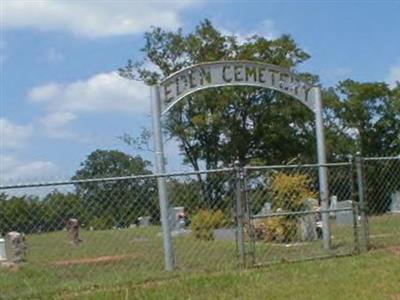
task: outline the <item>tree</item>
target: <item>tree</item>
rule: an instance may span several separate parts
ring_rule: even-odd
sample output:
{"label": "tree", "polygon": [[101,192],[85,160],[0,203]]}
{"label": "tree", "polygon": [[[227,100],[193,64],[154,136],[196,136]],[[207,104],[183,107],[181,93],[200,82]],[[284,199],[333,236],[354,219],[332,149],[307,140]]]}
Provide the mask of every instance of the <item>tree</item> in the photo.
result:
{"label": "tree", "polygon": [[[311,146],[309,134],[313,135],[313,115],[307,108],[281,93],[258,88],[242,87],[230,87],[203,91],[187,97],[186,101],[181,102],[169,113],[165,127],[169,136],[178,140],[180,148],[184,156],[184,162],[192,165],[197,171],[202,163],[209,169],[229,165],[238,159],[243,165],[255,159],[271,163],[282,163],[282,161],[300,155],[306,162],[314,158],[314,145]],[[145,57],[143,62],[132,63],[130,60],[125,68],[120,69],[120,75],[130,79],[139,79],[151,84],[186,66],[207,61],[228,60],[238,60],[243,59],[270,63],[294,69],[295,66],[308,59],[309,55],[298,47],[294,40],[286,34],[272,41],[260,36],[254,36],[243,42],[238,41],[237,37],[222,34],[206,19],[193,32],[185,36],[181,29],[176,32],[168,32],[156,27],[145,35],[146,43],[143,50]],[[157,67],[159,71],[155,72],[145,67],[148,61]],[[317,78],[308,74],[299,74],[316,83]]]}
{"label": "tree", "polygon": [[348,79],[338,84],[336,88],[329,91],[328,104],[331,110],[331,118],[342,133],[347,136],[346,142],[352,146],[347,148],[347,151],[351,149],[352,153],[359,152],[364,156],[396,155],[400,153],[400,84],[392,89],[385,83],[381,82],[361,83]]}
{"label": "tree", "polygon": [[75,184],[77,195],[82,198],[83,204],[89,215],[91,221],[88,226],[103,228],[109,228],[113,226],[119,226],[124,227],[133,223],[141,215],[158,215],[158,210],[155,197],[156,187],[154,178],[114,179],[107,179],[105,178],[136,175],[147,175],[151,174],[150,168],[150,162],[144,160],[139,156],[134,157],[116,150],[96,150],[90,154],[73,176],[73,180],[100,178],[106,179],[104,181],[96,182],[84,182]]}
{"label": "tree", "polygon": [[[275,91],[249,87],[226,87],[194,93],[179,103],[170,111],[166,119],[165,130],[169,137],[177,140],[184,158],[184,162],[189,164],[197,171],[203,164],[207,170],[230,165],[237,160],[243,165],[253,161],[259,161],[263,163],[281,163],[298,156],[301,161],[314,161],[315,157],[313,114],[305,107],[290,97]],[[308,54],[302,50],[290,36],[284,35],[274,40],[255,35],[242,42],[235,36],[224,35],[215,28],[210,21],[205,20],[191,33],[184,35],[182,30],[171,32],[156,28],[145,34],[144,58],[142,62],[129,61],[126,67],[120,69],[120,75],[131,80],[142,80],[149,84],[154,84],[164,77],[187,66],[207,61],[230,60],[238,60],[243,59],[270,63],[290,68],[296,73],[295,67],[309,58]],[[217,193],[212,193],[211,189],[215,186],[210,176],[198,177],[198,181],[203,183],[202,194],[211,203],[217,203],[216,199],[222,197]],[[313,83],[317,82],[318,78],[309,74],[297,74]],[[147,68],[149,62],[156,67],[157,71]]]}

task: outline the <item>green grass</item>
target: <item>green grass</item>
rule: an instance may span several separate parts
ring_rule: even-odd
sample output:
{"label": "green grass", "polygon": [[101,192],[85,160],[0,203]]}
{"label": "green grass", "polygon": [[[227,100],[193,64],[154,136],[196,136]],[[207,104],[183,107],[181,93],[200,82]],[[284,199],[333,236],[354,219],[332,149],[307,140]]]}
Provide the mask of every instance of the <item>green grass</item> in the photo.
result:
{"label": "green grass", "polygon": [[[238,259],[235,241],[200,241],[191,236],[174,237],[174,246],[176,253],[178,271],[168,273],[163,271],[163,259],[162,240],[159,227],[149,227],[120,230],[90,231],[82,231],[83,244],[76,246],[71,245],[68,241],[67,233],[62,231],[27,236],[28,252],[26,262],[17,270],[0,269],[0,299],[48,299],[56,296],[79,299],[84,296],[94,300],[104,294],[105,299],[117,299],[128,293],[129,298],[138,299],[158,299],[158,296],[171,295],[171,299],[208,299],[207,295],[215,299],[243,298],[246,291],[255,297],[266,299],[260,293],[270,291],[275,298],[283,297],[286,291],[296,294],[298,289],[310,292],[313,286],[321,293],[313,281],[321,281],[326,276],[332,281],[338,280],[349,281],[349,286],[355,283],[348,273],[357,277],[361,284],[369,285],[367,278],[363,279],[363,266],[370,268],[367,274],[381,280],[379,276],[387,277],[390,286],[395,274],[400,282],[399,274],[395,267],[399,257],[388,251],[381,250],[355,257],[294,264],[280,264],[257,270],[238,272]],[[323,250],[321,241],[285,245],[257,242],[255,246],[255,264],[264,264],[310,258],[320,256],[348,254],[354,251],[354,238],[352,226],[338,226],[332,225],[332,250],[328,252]],[[395,215],[370,218],[371,243],[374,247],[400,245],[400,216]],[[201,296],[202,289],[208,287],[213,290],[212,294]],[[248,261],[251,261],[251,244],[247,242]],[[112,257],[107,261],[91,261],[106,256]],[[380,275],[371,275],[375,267]],[[299,276],[299,282],[295,280],[293,272]],[[398,291],[388,287],[389,293]],[[287,288],[294,283],[295,289]],[[253,295],[249,292],[254,289]]]}
{"label": "green grass", "polygon": [[375,300],[384,299],[400,299],[400,256],[392,253],[388,250],[376,250],[369,253],[358,256],[296,263],[275,265],[267,268],[253,269],[240,272],[234,271],[229,271],[212,274],[200,274],[139,284],[129,284],[115,287],[111,290],[88,290],[77,293],[58,295],[59,299],[83,299],[92,300],[121,299],[241,299],[325,299],[371,299]]}

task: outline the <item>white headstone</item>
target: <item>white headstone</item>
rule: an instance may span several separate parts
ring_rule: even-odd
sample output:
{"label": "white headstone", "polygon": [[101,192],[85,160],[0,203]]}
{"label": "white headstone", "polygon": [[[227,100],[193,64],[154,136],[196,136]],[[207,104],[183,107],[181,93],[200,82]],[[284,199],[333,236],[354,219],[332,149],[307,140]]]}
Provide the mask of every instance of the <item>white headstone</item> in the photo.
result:
{"label": "white headstone", "polygon": [[337,209],[348,209],[350,210],[342,211],[337,211],[336,214],[336,220],[337,224],[344,225],[349,225],[353,224],[354,220],[353,217],[353,213],[352,206],[353,208],[352,201],[350,200],[346,200],[344,201],[338,201],[337,204]]}
{"label": "white headstone", "polygon": [[259,211],[257,215],[265,215],[269,214],[272,210],[272,206],[270,202],[265,202],[263,206],[260,211]]}
{"label": "white headstone", "polygon": [[400,213],[400,191],[395,191],[397,192],[392,193],[391,198],[391,205],[390,209],[392,213]]}
{"label": "white headstone", "polygon": [[180,206],[178,207],[174,207],[170,208],[168,219],[169,219],[170,227],[171,231],[183,229],[181,228],[184,227],[182,220],[184,218],[180,217],[185,215],[185,211],[184,207]]}
{"label": "white headstone", "polygon": [[150,223],[151,217],[149,216],[138,217],[139,225],[141,227],[146,227],[150,226],[151,222]]}
{"label": "white headstone", "polygon": [[[332,210],[338,209],[337,208],[337,196],[333,195],[332,195],[330,199],[330,205],[329,209]],[[337,216],[336,215],[336,213],[334,212],[330,212],[330,216],[333,217]]]}
{"label": "white headstone", "polygon": [[6,260],[5,244],[5,240],[2,238],[0,238],[0,261],[2,261]]}

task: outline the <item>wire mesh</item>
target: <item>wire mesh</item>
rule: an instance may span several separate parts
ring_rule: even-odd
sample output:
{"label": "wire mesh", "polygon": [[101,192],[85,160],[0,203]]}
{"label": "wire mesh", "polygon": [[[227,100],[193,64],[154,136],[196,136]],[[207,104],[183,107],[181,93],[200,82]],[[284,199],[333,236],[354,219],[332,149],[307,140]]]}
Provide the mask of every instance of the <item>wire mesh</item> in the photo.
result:
{"label": "wire mesh", "polygon": [[[327,165],[330,191],[330,209],[326,211],[321,211],[318,189],[318,166],[300,166],[280,168],[271,167],[249,168],[247,178],[247,196],[249,200],[250,229],[253,237],[253,259],[256,264],[265,264],[282,261],[293,261],[321,257],[350,254],[357,250],[357,207],[352,198],[353,185],[351,165],[347,164]],[[322,222],[321,213],[329,213],[329,219],[331,231],[331,246],[328,251],[323,249],[322,234]]]}
{"label": "wire mesh", "polygon": [[[355,163],[324,164],[328,172],[330,201],[329,211],[320,211],[318,165],[240,167],[184,173],[165,174],[169,200],[168,220],[171,232],[176,272],[165,272],[164,267],[164,253],[157,184],[158,175],[130,176],[18,185],[0,187],[0,237],[15,230],[24,234],[26,252],[23,262],[11,267],[0,268],[0,298],[34,297],[62,289],[88,289],[92,286],[112,286],[118,284],[142,282],[156,278],[166,278],[188,272],[229,270],[286,261],[293,261],[358,253],[363,224],[360,220],[359,193]],[[361,182],[367,206],[370,244],[374,247],[400,245],[400,198],[400,158],[364,159],[362,167],[363,175]],[[328,251],[323,247],[321,213],[329,214],[331,246]]]}
{"label": "wire mesh", "polygon": [[400,157],[386,157],[384,158],[365,158],[363,161],[364,191],[368,217],[369,237],[369,243],[370,247],[383,247],[400,245]]}

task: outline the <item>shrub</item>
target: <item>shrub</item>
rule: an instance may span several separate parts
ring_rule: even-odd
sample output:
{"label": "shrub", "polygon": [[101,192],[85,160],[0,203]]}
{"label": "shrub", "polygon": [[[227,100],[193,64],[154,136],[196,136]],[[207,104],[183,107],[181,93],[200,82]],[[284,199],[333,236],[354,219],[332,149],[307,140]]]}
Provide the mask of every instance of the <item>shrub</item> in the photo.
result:
{"label": "shrub", "polygon": [[[275,210],[279,209],[285,212],[307,210],[306,203],[308,199],[318,198],[318,194],[311,189],[311,180],[306,174],[286,174],[281,172],[277,174],[272,178],[270,188],[273,198],[273,206]],[[254,225],[256,237],[263,240],[281,242],[288,242],[296,240],[298,237],[298,222],[295,216],[282,216],[262,219],[258,220]]]}
{"label": "shrub", "polygon": [[213,240],[213,229],[220,228],[226,226],[228,222],[225,216],[221,210],[212,211],[208,210],[199,210],[192,218],[191,223],[191,227],[196,238],[203,240]]}
{"label": "shrub", "polygon": [[267,218],[258,220],[254,227],[255,229],[256,238],[260,240],[264,240],[272,242],[289,242],[295,240],[297,237],[297,231],[298,225],[296,219],[285,217],[275,217],[271,218]]}
{"label": "shrub", "polygon": [[306,200],[312,198],[317,198],[319,195],[310,188],[312,181],[307,175],[295,173],[296,174],[286,174],[281,172],[275,175],[272,179],[270,188],[273,194],[274,201],[273,204],[276,208],[280,208],[284,211],[299,211],[304,209],[304,205]]}

